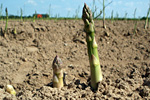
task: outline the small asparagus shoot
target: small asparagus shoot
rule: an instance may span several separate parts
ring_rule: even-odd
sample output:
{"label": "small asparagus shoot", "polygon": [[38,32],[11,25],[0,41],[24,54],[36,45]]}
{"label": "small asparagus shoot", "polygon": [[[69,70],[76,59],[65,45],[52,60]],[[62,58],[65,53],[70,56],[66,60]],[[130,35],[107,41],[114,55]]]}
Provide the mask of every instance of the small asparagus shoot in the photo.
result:
{"label": "small asparagus shoot", "polygon": [[52,66],[53,70],[53,87],[59,88],[63,87],[64,83],[63,85],[63,76],[62,63],[61,59],[60,59],[57,55],[54,59]]}
{"label": "small asparagus shoot", "polygon": [[6,15],[6,22],[4,34],[4,37],[6,37],[7,30],[8,22],[8,12],[7,8],[5,9]]}
{"label": "small asparagus shoot", "polygon": [[111,19],[112,25],[114,20],[113,14],[113,10],[112,9],[111,15]]}
{"label": "small asparagus shoot", "polygon": [[84,29],[86,33],[86,39],[88,51],[89,60],[90,64],[91,82],[91,87],[95,90],[97,90],[98,86],[98,84],[101,80],[102,82],[103,76],[102,78],[102,73],[99,60],[97,47],[98,47],[97,43],[96,42],[95,37],[94,22],[92,17],[92,13],[88,6],[85,4],[84,3],[82,18],[84,22],[85,26],[84,25]]}

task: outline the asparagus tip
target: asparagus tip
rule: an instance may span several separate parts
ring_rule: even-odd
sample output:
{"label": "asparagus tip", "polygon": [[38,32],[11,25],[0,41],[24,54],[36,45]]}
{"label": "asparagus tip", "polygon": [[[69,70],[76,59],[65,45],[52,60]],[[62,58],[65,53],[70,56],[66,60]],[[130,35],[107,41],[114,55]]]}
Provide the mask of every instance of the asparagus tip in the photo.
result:
{"label": "asparagus tip", "polygon": [[55,69],[59,69],[57,68],[61,67],[62,63],[61,59],[56,55],[53,61],[53,68]]}

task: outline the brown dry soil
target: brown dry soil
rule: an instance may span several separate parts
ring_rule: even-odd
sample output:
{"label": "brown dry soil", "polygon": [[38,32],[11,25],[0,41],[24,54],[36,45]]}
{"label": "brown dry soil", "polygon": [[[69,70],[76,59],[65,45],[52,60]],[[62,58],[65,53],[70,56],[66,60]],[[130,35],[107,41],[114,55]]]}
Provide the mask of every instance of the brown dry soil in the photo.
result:
{"label": "brown dry soil", "polygon": [[[102,21],[98,20],[95,20],[96,40],[98,44],[98,49],[103,76],[103,80],[100,84],[97,92],[92,91],[89,85],[89,81],[90,71],[87,50],[87,46],[85,39],[84,24],[82,20],[44,20],[46,21],[39,20],[34,23],[29,21],[24,22],[14,21],[8,21],[8,32],[5,39],[3,36],[0,36],[0,99],[5,100],[67,100],[78,100],[82,99],[87,100],[91,99],[96,100],[106,100],[104,99],[113,100],[150,100],[150,29],[144,29],[144,21],[138,21],[137,26],[136,33],[134,30],[135,21],[116,21],[112,24],[110,21],[106,21],[107,28],[105,29],[102,28]],[[66,84],[63,88],[59,89],[52,87],[52,75],[53,77],[52,63],[53,59],[57,54],[62,60],[64,69]],[[4,91],[7,84],[13,85],[17,93],[16,97]],[[0,26],[3,32],[5,26],[5,22],[1,21]],[[16,29],[16,34],[14,34],[14,29]]]}

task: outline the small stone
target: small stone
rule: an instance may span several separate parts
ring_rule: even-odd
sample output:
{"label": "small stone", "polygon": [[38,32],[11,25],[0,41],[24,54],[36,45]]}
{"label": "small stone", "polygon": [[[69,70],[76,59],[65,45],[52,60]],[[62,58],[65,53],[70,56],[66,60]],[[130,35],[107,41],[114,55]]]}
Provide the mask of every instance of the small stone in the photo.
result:
{"label": "small stone", "polygon": [[65,43],[64,42],[64,46],[67,46],[69,44]]}
{"label": "small stone", "polygon": [[111,35],[107,32],[105,32],[105,36],[109,37]]}
{"label": "small stone", "polygon": [[7,92],[13,95],[16,95],[16,92],[12,85],[7,85],[6,90]]}
{"label": "small stone", "polygon": [[27,60],[27,58],[22,58],[22,61],[26,62]]}
{"label": "small stone", "polygon": [[68,66],[69,68],[74,69],[74,66],[72,64]]}
{"label": "small stone", "polygon": [[136,60],[140,60],[140,58],[136,56],[134,59]]}
{"label": "small stone", "polygon": [[141,49],[142,49],[146,48],[142,45],[139,45],[140,50]]}
{"label": "small stone", "polygon": [[82,85],[79,84],[77,87],[77,88],[82,89]]}

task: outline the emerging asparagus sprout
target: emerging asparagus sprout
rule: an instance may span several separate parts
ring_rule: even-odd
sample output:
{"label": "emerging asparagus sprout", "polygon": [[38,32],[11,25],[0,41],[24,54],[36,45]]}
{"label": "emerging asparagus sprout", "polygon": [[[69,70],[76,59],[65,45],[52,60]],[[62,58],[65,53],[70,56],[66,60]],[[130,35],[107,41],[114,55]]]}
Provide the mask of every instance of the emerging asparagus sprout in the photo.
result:
{"label": "emerging asparagus sprout", "polygon": [[63,85],[63,76],[62,63],[61,59],[60,59],[57,55],[54,59],[52,66],[53,70],[53,87],[59,88],[63,87],[64,83]]}
{"label": "emerging asparagus sprout", "polygon": [[12,85],[7,85],[6,87],[6,91],[11,94],[14,95],[16,95],[16,91],[14,89]]}
{"label": "emerging asparagus sprout", "polygon": [[98,86],[98,84],[101,80],[102,82],[102,73],[99,60],[97,48],[98,47],[95,39],[94,21],[93,21],[91,9],[90,11],[89,7],[85,4],[84,3],[82,18],[84,22],[85,26],[84,25],[84,29],[86,33],[86,39],[88,51],[89,60],[90,64],[91,78],[91,87],[95,90],[97,90]]}

